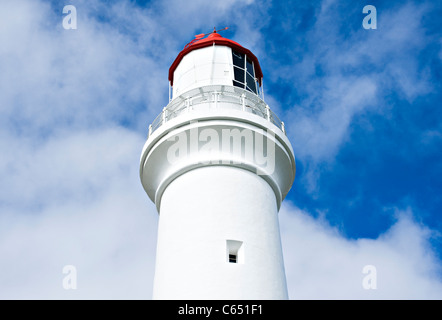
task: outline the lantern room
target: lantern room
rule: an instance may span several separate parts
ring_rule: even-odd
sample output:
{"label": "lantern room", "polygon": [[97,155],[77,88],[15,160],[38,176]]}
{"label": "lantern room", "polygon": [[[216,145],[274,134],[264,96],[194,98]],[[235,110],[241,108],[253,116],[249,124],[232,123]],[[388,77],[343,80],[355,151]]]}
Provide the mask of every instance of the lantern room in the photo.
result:
{"label": "lantern room", "polygon": [[263,74],[257,58],[251,51],[243,47],[239,44],[229,39],[223,37],[215,30],[204,38],[204,34],[198,35],[189,43],[184,48],[179,54],[169,69],[169,81],[172,88],[172,99],[189,90],[208,85],[225,85],[238,87],[259,95]]}

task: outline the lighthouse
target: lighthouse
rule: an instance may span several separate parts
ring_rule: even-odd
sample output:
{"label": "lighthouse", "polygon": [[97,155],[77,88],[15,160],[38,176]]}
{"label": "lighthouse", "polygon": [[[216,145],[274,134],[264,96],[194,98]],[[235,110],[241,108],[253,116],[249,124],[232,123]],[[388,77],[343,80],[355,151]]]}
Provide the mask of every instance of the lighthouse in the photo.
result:
{"label": "lighthouse", "polygon": [[263,74],[257,57],[248,49],[233,41],[222,36],[215,30],[207,35],[197,35],[178,55],[169,69],[169,103],[149,126],[147,140],[143,148],[140,163],[140,178],[145,191],[156,206],[159,216],[157,245],[153,295],[154,299],[288,299],[279,226],[278,211],[295,178],[295,157],[284,124],[265,102],[262,87]]}

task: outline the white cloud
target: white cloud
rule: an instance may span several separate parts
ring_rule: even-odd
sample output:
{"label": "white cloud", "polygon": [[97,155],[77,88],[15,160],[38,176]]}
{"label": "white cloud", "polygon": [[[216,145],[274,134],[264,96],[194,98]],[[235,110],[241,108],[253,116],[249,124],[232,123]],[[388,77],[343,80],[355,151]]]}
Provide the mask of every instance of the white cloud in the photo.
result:
{"label": "white cloud", "polygon": [[[0,12],[0,63],[2,71],[0,78],[1,149],[5,151],[0,159],[0,254],[0,297],[4,299],[150,298],[155,254],[157,214],[155,209],[143,192],[138,175],[138,164],[144,137],[118,125],[119,120],[139,114],[134,125],[147,130],[147,121],[167,100],[167,77],[163,84],[157,80],[165,62],[145,55],[144,50],[149,43],[139,43],[121,33],[115,25],[103,25],[90,15],[98,3],[89,2],[90,6],[77,4],[78,30],[66,30],[62,28],[62,6],[53,8],[47,3],[34,1],[2,1]],[[75,265],[78,273],[78,290],[64,290],[62,286],[63,275],[62,270],[65,265]],[[134,22],[145,21],[132,10]],[[142,111],[136,104],[144,105]]]}
{"label": "white cloud", "polygon": [[324,80],[324,86],[321,90],[322,96],[318,98],[317,102],[322,106],[322,110],[313,117],[310,112],[298,109],[294,109],[292,115],[296,122],[290,129],[290,133],[293,138],[295,149],[295,154],[303,157],[308,156],[316,162],[333,159],[342,143],[348,138],[348,129],[354,116],[362,111],[366,108],[373,106],[376,100],[377,84],[371,77],[348,77],[340,76],[331,76]]}
{"label": "white cloud", "polygon": [[[442,281],[440,277],[441,271],[439,261],[434,254],[430,241],[437,233],[419,224],[413,220],[411,210],[397,211],[397,221],[392,227],[375,239],[347,239],[336,229],[320,218],[316,219],[287,202],[282,208],[280,215],[282,239],[286,270],[289,286],[289,298],[294,299],[442,299]],[[376,269],[376,289],[364,289],[362,282],[368,274],[362,272],[365,265],[373,265]]]}
{"label": "white cloud", "polygon": [[[59,10],[59,14],[54,13],[48,4],[29,1],[16,6],[14,2],[2,2],[2,6],[10,5],[0,11],[0,53],[2,68],[0,83],[3,89],[0,101],[2,107],[0,111],[3,127],[14,129],[20,126],[23,131],[29,133],[51,132],[54,128],[70,126],[83,128],[94,125],[105,124],[126,118],[133,120],[141,128],[146,123],[137,123],[137,119],[132,119],[135,111],[144,119],[160,110],[163,104],[167,103],[167,75],[164,69],[167,62],[145,54],[145,50],[149,47],[149,42],[138,42],[120,31],[117,23],[106,25],[89,16],[94,6],[79,5],[77,9],[78,30],[64,30],[62,26],[62,6],[53,8]],[[136,12],[132,18],[133,23],[139,22],[139,26],[143,28],[145,19]],[[164,83],[157,80],[164,77]]]}
{"label": "white cloud", "polygon": [[[2,257],[0,264],[0,297],[4,299],[24,299],[121,298],[150,298],[152,285],[155,254],[157,219],[156,209],[148,200],[141,187],[137,166],[143,141],[140,137],[125,129],[111,129],[92,132],[74,133],[48,141],[17,166],[10,167],[14,173],[7,183],[9,190],[2,189],[2,202],[0,249]],[[73,265],[77,268],[78,290],[65,290],[62,286],[63,277],[62,268],[66,265]]]}

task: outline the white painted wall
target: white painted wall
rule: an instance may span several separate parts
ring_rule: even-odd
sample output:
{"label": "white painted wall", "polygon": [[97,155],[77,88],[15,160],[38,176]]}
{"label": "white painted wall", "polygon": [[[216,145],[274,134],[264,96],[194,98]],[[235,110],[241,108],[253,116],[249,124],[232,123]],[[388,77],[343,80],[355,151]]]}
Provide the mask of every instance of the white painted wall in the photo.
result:
{"label": "white painted wall", "polygon": [[[247,170],[230,166],[208,166],[189,171],[172,181],[163,193],[160,212],[153,299],[287,299],[287,293],[279,229],[276,198],[273,190],[263,178]],[[239,263],[231,263],[227,262],[226,240],[243,241]]]}
{"label": "white painted wall", "polygon": [[228,85],[232,86],[233,72],[232,51],[230,47],[216,45],[216,46],[205,47],[192,51],[185,55],[177,67],[174,72],[173,98],[187,91],[201,86],[217,84],[222,85]]}

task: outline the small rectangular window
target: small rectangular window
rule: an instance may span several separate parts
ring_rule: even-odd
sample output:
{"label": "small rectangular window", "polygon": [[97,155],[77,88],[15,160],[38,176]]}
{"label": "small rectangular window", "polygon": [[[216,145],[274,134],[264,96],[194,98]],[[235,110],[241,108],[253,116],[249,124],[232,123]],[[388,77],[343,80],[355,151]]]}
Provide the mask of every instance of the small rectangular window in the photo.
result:
{"label": "small rectangular window", "polygon": [[237,263],[241,264],[244,263],[243,243],[242,241],[232,240],[226,240],[226,250],[227,262],[230,263]]}

